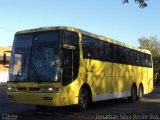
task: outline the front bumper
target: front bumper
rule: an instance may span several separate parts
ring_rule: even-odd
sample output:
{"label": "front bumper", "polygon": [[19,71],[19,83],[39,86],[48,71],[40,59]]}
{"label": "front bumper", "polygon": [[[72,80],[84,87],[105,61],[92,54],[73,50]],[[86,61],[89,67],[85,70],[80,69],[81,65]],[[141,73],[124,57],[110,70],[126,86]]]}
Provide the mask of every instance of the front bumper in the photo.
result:
{"label": "front bumper", "polygon": [[20,104],[25,104],[36,105],[53,106],[63,106],[77,104],[78,102],[78,97],[73,97],[65,95],[63,95],[59,93],[43,93],[21,92],[10,92],[6,93],[8,94],[8,101],[13,103]]}

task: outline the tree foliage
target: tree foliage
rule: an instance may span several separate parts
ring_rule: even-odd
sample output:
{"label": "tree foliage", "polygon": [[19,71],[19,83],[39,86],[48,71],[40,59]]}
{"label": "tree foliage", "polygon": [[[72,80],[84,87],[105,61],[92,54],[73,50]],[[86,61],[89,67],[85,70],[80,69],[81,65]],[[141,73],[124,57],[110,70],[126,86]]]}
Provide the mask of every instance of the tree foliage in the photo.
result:
{"label": "tree foliage", "polygon": [[154,70],[158,70],[160,73],[160,41],[157,36],[150,36],[149,38],[143,37],[138,39],[139,44],[140,44],[139,48],[143,49],[147,49],[151,51],[153,59],[154,69]]}
{"label": "tree foliage", "polygon": [[149,49],[153,55],[154,56],[160,56],[160,42],[156,36],[151,36],[148,38],[143,37],[138,39],[140,46],[140,48]]}
{"label": "tree foliage", "polygon": [[[147,3],[146,2],[147,0],[133,0],[137,3],[138,3],[140,8],[142,8],[147,7]],[[123,0],[123,3],[129,3],[129,0]]]}

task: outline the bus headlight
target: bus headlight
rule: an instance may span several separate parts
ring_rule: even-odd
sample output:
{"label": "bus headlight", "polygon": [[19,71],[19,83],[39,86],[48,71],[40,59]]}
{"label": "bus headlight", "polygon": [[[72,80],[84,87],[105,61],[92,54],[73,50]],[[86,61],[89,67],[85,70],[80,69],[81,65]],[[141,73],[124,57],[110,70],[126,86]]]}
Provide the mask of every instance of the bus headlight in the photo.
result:
{"label": "bus headlight", "polygon": [[8,91],[11,92],[15,92],[16,91],[16,87],[8,87]]}
{"label": "bus headlight", "polygon": [[59,88],[57,87],[41,87],[40,90],[42,92],[51,92],[55,93],[59,92]]}

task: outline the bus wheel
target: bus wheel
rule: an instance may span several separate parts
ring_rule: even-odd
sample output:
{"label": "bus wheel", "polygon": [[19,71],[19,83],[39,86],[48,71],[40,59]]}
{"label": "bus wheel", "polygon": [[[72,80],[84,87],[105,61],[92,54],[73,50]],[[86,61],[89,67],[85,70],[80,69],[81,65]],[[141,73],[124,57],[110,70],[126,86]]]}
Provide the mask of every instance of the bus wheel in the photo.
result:
{"label": "bus wheel", "polygon": [[78,106],[81,111],[85,111],[87,109],[89,102],[89,93],[87,89],[85,88],[81,88],[78,99]]}
{"label": "bus wheel", "polygon": [[143,86],[141,85],[139,86],[138,95],[138,99],[140,100],[142,98],[143,94]]}
{"label": "bus wheel", "polygon": [[136,101],[137,97],[137,90],[136,85],[132,85],[131,92],[131,97],[128,99],[133,102]]}

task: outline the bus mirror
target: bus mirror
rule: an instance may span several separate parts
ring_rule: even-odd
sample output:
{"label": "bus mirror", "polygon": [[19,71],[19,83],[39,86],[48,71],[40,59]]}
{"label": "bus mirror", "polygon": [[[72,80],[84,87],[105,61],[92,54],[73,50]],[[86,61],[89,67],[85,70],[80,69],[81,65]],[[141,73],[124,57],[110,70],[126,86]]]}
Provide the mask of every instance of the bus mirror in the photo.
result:
{"label": "bus mirror", "polygon": [[71,46],[71,45],[64,44],[63,47],[65,49],[75,50],[75,46]]}
{"label": "bus mirror", "polygon": [[3,67],[6,63],[6,53],[3,52]]}
{"label": "bus mirror", "polygon": [[91,54],[89,53],[87,54],[89,58],[91,58]]}
{"label": "bus mirror", "polygon": [[9,68],[10,55],[7,54],[11,54],[11,51],[4,51],[3,54],[3,65],[5,68]]}

